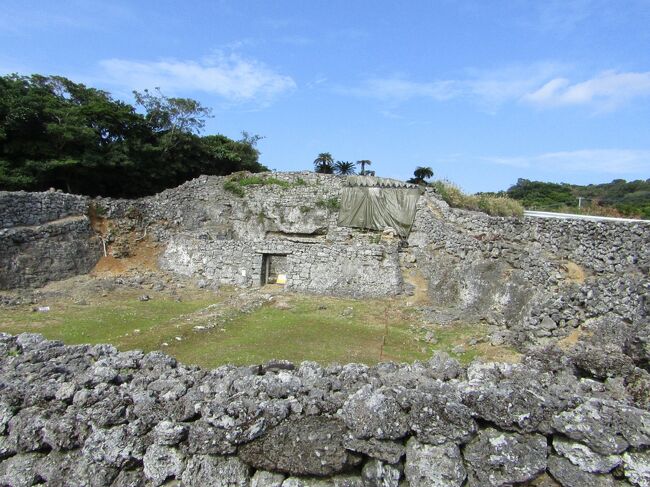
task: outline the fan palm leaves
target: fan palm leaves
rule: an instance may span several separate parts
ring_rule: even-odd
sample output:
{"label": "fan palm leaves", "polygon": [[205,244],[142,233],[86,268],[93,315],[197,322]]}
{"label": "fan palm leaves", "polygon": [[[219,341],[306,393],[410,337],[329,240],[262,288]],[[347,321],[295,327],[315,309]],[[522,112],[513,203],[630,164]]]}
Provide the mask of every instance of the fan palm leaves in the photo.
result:
{"label": "fan palm leaves", "polygon": [[434,174],[432,169],[430,167],[426,167],[418,166],[414,171],[414,178],[408,182],[414,182],[415,184],[419,184],[426,183],[426,179],[431,178]]}
{"label": "fan palm leaves", "polygon": [[325,152],[319,154],[317,158],[314,161],[315,172],[319,173],[330,174],[334,174],[334,161],[332,156],[329,152]]}
{"label": "fan palm leaves", "polygon": [[365,168],[366,166],[370,166],[373,163],[369,160],[360,160],[356,162],[356,164],[361,166],[361,170],[360,174],[363,175],[365,175]]}
{"label": "fan palm leaves", "polygon": [[355,163],[348,161],[337,161],[334,166],[336,172],[341,175],[350,175],[355,174]]}

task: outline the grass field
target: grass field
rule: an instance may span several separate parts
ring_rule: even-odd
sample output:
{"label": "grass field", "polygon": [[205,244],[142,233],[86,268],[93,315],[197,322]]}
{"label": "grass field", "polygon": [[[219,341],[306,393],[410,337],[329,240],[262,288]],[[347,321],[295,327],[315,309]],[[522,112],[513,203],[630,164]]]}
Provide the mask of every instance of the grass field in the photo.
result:
{"label": "grass field", "polygon": [[[236,295],[234,290],[216,293],[194,290],[179,300],[163,293],[150,293],[151,301],[139,302],[137,290],[119,290],[107,296],[99,296],[82,305],[63,299],[42,303],[51,307],[49,312],[33,312],[31,305],[1,309],[0,331],[9,333],[36,332],[69,344],[92,343],[110,343],[121,349],[163,350],[185,363],[211,367],[229,363],[242,365],[264,362],[271,359],[286,359],[296,362],[312,360],[325,364],[356,362],[371,364],[384,360],[405,361],[426,360],[435,349],[451,352],[456,345],[463,345],[465,352],[454,354],[465,363],[479,356],[492,360],[513,358],[511,350],[488,346],[483,339],[486,331],[479,325],[471,325],[420,328],[417,310],[396,299],[358,300],[309,296],[281,293],[250,312],[242,312],[232,307],[232,300]],[[437,341],[434,346],[422,339],[425,332],[433,333]]]}

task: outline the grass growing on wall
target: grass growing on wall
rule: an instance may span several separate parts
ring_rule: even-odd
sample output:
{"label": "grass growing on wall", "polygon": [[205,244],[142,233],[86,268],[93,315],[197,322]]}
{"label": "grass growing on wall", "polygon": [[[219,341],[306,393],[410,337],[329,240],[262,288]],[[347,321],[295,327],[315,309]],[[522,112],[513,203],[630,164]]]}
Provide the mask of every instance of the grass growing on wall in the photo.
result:
{"label": "grass growing on wall", "polygon": [[486,213],[493,216],[514,217],[523,217],[524,208],[518,201],[507,197],[482,194],[470,195],[463,193],[459,187],[448,181],[437,180],[430,184],[442,198],[446,202],[453,207],[485,212]]}
{"label": "grass growing on wall", "polygon": [[336,211],[340,209],[341,204],[339,199],[335,197],[331,197],[331,198],[319,200],[315,203],[317,207],[323,208],[332,211]]}
{"label": "grass growing on wall", "polygon": [[293,183],[270,176],[246,175],[236,174],[229,177],[224,183],[224,189],[240,197],[245,196],[245,188],[249,186],[267,186],[274,185],[283,188],[287,188],[295,186],[299,186],[303,184],[297,182]]}

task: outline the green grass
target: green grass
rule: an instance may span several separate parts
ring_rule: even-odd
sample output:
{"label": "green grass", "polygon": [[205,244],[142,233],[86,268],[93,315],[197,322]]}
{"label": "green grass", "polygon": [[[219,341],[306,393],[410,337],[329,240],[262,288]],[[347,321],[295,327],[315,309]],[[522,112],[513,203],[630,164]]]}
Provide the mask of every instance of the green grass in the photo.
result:
{"label": "green grass", "polygon": [[247,176],[239,174],[232,176],[224,182],[224,189],[240,197],[245,196],[245,188],[249,186],[259,185],[262,186],[275,185],[284,188],[288,188],[294,186],[300,186],[301,184],[297,182],[293,184],[287,181],[270,176],[263,176],[253,175]]}
{"label": "green grass", "polygon": [[316,206],[332,211],[335,211],[340,209],[340,200],[337,198],[333,197],[331,198],[318,200],[316,203]]}
{"label": "green grass", "polygon": [[[372,364],[385,360],[404,362],[428,359],[434,350],[444,350],[466,363],[479,356],[489,359],[512,355],[511,351],[481,344],[477,347],[467,346],[468,339],[484,337],[486,332],[482,325],[460,325],[432,328],[438,343],[433,345],[421,340],[424,331],[413,324],[419,321],[418,312],[402,306],[401,301],[389,299],[358,300],[286,294],[276,299],[286,303],[289,309],[282,309],[270,303],[250,313],[242,313],[221,304],[229,296],[228,291],[217,294],[206,292],[193,295],[180,302],[165,294],[151,294],[152,301],[138,302],[137,291],[131,290],[127,293],[100,298],[95,304],[83,305],[52,301],[50,312],[33,312],[27,307],[4,309],[0,323],[0,331],[9,333],[34,332],[70,344],[95,343],[111,343],[121,350],[140,349],[145,351],[162,350],[184,363],[210,367],[231,363],[239,365],[260,363],[273,359],[285,359],[298,363],[304,360],[312,360],[324,364],[357,362]],[[460,344],[466,346],[466,352],[454,355],[451,349]],[[196,325],[213,327],[198,331],[194,329]]]}
{"label": "green grass", "polygon": [[[388,333],[382,355],[383,336],[386,329],[385,324],[377,314],[377,307],[382,313],[386,306],[377,303],[328,298],[294,297],[291,309],[280,309],[267,305],[252,313],[241,315],[225,325],[206,332],[189,334],[183,341],[170,343],[169,352],[184,362],[210,367],[225,363],[244,364],[259,363],[275,358],[296,362],[311,360],[326,364],[334,362],[342,363],[359,362],[371,364],[382,360],[410,361],[429,358],[432,349],[417,341],[410,330],[407,322],[397,319],[389,320]],[[342,311],[347,308],[353,308],[352,317],[343,316]],[[327,309],[319,309],[325,302]]]}
{"label": "green grass", "polygon": [[135,330],[139,330],[143,333],[135,346],[148,351],[158,349],[160,344],[145,333],[163,325],[170,325],[187,313],[192,313],[206,306],[210,302],[203,300],[178,302],[170,299],[141,302],[134,298],[125,301],[111,300],[103,304],[91,305],[53,305],[50,312],[33,312],[24,310],[3,310],[3,317],[0,323],[0,331],[14,334],[24,332],[42,333],[48,339],[60,340],[68,344],[97,343],[110,343],[120,347],[125,344],[128,349],[132,341],[128,339]]}

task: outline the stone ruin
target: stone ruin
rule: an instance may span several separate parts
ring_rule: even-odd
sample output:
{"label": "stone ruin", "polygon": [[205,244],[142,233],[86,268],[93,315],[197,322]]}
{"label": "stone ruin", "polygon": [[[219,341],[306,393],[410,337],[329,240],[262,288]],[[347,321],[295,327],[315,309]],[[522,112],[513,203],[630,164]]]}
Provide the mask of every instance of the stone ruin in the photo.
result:
{"label": "stone ruin", "polygon": [[160,353],[120,352],[109,346],[68,346],[28,334],[0,337],[0,485],[73,485],[434,486],[571,486],[650,485],[650,419],[649,224],[498,218],[448,207],[431,189],[420,196],[411,232],[405,240],[388,231],[368,231],[338,226],[336,205],[342,189],[342,178],[308,173],[262,175],[277,183],[246,186],[242,197],[224,189],[227,178],[201,177],[158,195],[133,201],[86,198],[58,193],[0,193],[0,288],[28,287],[90,271],[107,249],[126,255],[133,250],[118,232],[123,229],[161,244],[160,267],[209,285],[261,286],[269,276],[285,275],[287,290],[359,297],[384,296],[415,292],[405,275],[416,272],[427,282],[428,303],[422,310],[433,323],[488,323],[493,344],[507,343],[524,353],[520,364],[474,362],[466,368],[444,354],[414,364],[344,365],[293,364],[281,361],[247,367],[225,366],[209,371],[183,365]]}

